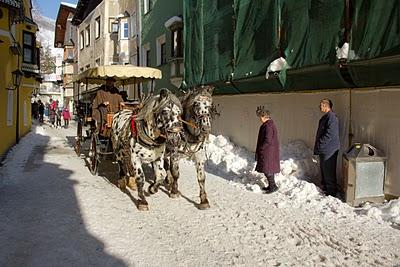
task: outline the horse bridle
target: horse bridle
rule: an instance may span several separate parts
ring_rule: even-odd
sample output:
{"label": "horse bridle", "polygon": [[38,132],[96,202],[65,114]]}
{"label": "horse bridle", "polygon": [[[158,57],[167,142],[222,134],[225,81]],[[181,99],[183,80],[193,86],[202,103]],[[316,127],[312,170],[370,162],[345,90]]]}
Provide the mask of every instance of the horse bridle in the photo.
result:
{"label": "horse bridle", "polygon": [[[157,147],[161,145],[166,141],[164,140],[168,140],[170,135],[173,134],[179,133],[182,129],[182,127],[172,126],[165,129],[165,133],[161,133],[157,127],[155,127],[155,125],[154,120],[151,124],[153,125],[151,125],[154,130],[156,137],[152,138],[148,135],[144,129],[144,121],[142,120],[138,120],[137,123],[138,127],[137,128],[139,140],[140,140],[146,145],[149,147]],[[157,115],[158,116],[159,112]]]}

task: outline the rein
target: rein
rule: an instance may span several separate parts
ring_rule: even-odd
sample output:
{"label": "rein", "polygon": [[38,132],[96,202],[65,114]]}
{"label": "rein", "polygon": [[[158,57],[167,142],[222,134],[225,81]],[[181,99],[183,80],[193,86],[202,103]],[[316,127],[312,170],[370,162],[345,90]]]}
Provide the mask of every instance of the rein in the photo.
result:
{"label": "rein", "polygon": [[186,121],[180,118],[179,117],[179,121],[181,121],[181,122],[186,124],[192,127],[193,128],[197,129],[199,127],[197,125],[192,122]]}
{"label": "rein", "polygon": [[[182,151],[182,153],[190,157],[194,154],[201,150],[203,148],[206,138],[206,136],[200,133],[199,135],[194,135],[192,134],[188,131],[186,131],[187,138],[185,138],[185,142],[184,147]],[[195,129],[196,129],[200,128],[196,124],[191,121],[186,121],[180,118],[179,120]],[[194,150],[191,150],[189,144],[195,144],[195,146]],[[190,112],[190,118],[193,118],[194,113]],[[199,116],[196,118],[200,119],[206,115],[201,115],[203,116]],[[193,140],[188,140],[190,136]]]}

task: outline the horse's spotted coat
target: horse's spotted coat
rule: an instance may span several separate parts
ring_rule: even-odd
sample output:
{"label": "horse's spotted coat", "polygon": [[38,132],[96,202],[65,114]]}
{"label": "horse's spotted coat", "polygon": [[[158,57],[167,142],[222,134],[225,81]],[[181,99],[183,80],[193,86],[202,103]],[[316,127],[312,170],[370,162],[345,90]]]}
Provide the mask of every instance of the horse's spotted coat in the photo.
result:
{"label": "horse's spotted coat", "polygon": [[[115,114],[113,118],[111,137],[115,156],[120,166],[120,179],[125,179],[128,175],[135,177],[138,187],[138,193],[142,204],[147,206],[143,190],[145,179],[142,164],[147,163],[151,163],[155,172],[156,180],[148,190],[152,193],[157,192],[159,186],[166,176],[166,172],[164,168],[164,155],[166,142],[177,142],[177,136],[181,135],[176,129],[181,129],[181,124],[178,119],[181,114],[182,110],[180,105],[173,101],[167,101],[160,96],[158,100],[148,101],[147,104],[152,106],[143,108],[148,108],[147,113],[143,115],[139,112],[136,121],[137,126],[139,122],[144,125],[143,132],[146,136],[147,142],[142,140],[140,135],[136,136],[132,136],[131,129],[131,120],[133,112],[129,110],[123,110]],[[154,139],[162,135],[161,141],[155,142]],[[163,105],[158,108],[157,105]],[[154,142],[149,144],[149,141]]]}
{"label": "horse's spotted coat", "polygon": [[211,130],[211,122],[212,92],[213,88],[209,87],[204,87],[192,91],[182,100],[183,112],[183,119],[195,125],[195,127],[188,125],[184,125],[183,140],[178,148],[167,145],[167,151],[165,163],[166,169],[170,171],[172,177],[168,176],[168,182],[171,188],[170,191],[171,196],[177,196],[179,193],[177,181],[179,177],[179,158],[188,158],[195,162],[198,183],[200,188],[200,208],[208,208],[209,204],[205,188],[205,176],[204,167],[206,159],[205,150],[205,142]]}

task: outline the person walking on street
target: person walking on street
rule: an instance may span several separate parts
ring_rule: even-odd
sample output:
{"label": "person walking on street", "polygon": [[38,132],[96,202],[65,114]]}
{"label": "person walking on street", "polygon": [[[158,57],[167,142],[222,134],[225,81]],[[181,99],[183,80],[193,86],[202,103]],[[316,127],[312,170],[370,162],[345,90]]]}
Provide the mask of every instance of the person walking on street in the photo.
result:
{"label": "person walking on street", "polygon": [[322,178],[321,183],[323,191],[328,195],[336,197],[337,191],[337,181],[336,172],[338,152],[340,148],[339,131],[339,121],[337,115],[332,110],[333,104],[331,100],[327,99],[322,99],[320,103],[320,111],[324,114],[319,121],[314,148],[314,154],[319,156],[321,173]]}
{"label": "person walking on street", "polygon": [[268,181],[268,186],[261,189],[267,194],[272,193],[278,190],[278,188],[275,182],[275,174],[280,172],[280,156],[279,147],[278,132],[274,122],[271,118],[269,111],[260,106],[257,109],[256,113],[262,123],[259,129],[258,137],[255,156],[257,162],[256,167],[256,171],[264,174]]}
{"label": "person walking on street", "polygon": [[51,99],[50,98],[49,112],[49,116],[50,122],[52,127],[55,127],[56,114],[57,106],[57,102]]}
{"label": "person walking on street", "polygon": [[62,116],[64,121],[64,127],[67,128],[68,128],[69,124],[69,119],[70,121],[71,117],[68,107],[65,107],[62,112]]}
{"label": "person walking on street", "polygon": [[39,107],[39,105],[37,101],[35,101],[31,104],[31,108],[32,118],[34,119],[38,119],[39,115],[38,109]]}
{"label": "person walking on street", "polygon": [[44,109],[45,109],[44,105],[41,100],[38,100],[38,106],[39,118],[39,122],[42,123],[44,122]]}
{"label": "person walking on street", "polygon": [[62,112],[61,108],[57,108],[56,113],[56,127],[57,129],[61,129],[61,122]]}

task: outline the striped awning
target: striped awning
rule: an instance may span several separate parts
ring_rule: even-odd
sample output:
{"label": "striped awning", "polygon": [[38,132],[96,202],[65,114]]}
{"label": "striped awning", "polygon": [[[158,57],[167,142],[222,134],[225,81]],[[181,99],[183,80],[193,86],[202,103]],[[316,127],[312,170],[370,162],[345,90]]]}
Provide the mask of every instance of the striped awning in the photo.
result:
{"label": "striped awning", "polygon": [[145,67],[130,65],[109,65],[107,66],[100,66],[91,68],[75,76],[74,82],[86,82],[90,84],[103,84],[107,78],[113,78],[117,84],[129,84],[136,83],[144,79],[162,79],[162,74],[160,70],[155,68]]}

